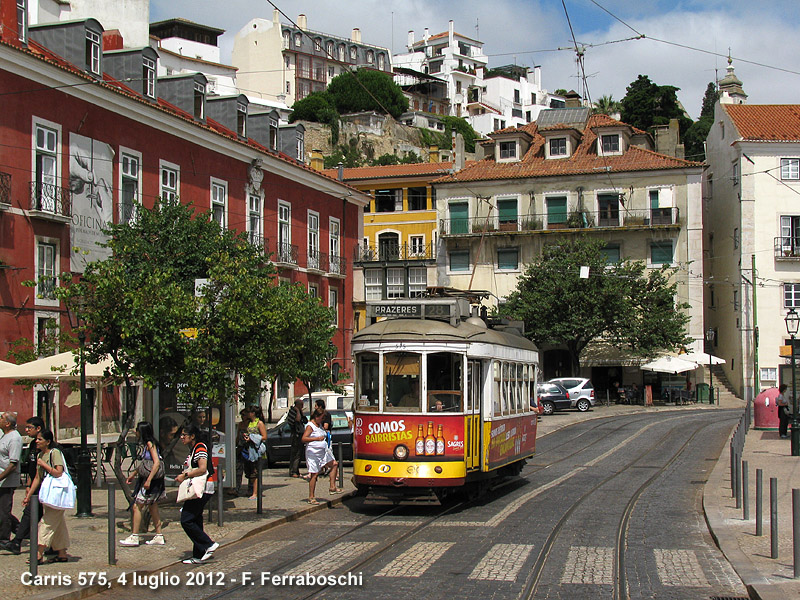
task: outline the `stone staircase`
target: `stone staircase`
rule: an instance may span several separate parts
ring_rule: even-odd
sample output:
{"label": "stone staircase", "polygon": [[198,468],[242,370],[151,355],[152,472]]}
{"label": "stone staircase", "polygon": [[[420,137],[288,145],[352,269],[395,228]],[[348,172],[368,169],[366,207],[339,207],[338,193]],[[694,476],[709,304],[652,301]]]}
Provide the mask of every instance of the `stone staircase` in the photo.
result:
{"label": "stone staircase", "polygon": [[[713,376],[713,385],[715,389],[715,393],[719,396],[720,402],[725,398],[728,399],[738,398],[729,382],[721,365],[713,365],[711,369]],[[705,382],[708,383],[707,379]]]}

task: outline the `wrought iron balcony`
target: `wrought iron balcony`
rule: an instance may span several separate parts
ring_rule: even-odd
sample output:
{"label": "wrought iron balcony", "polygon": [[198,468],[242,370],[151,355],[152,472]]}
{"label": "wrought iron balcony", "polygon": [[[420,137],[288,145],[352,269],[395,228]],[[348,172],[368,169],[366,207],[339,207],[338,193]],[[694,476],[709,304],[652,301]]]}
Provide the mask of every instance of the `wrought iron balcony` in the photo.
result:
{"label": "wrought iron balcony", "polygon": [[425,244],[402,244],[381,243],[377,244],[359,244],[355,250],[354,263],[360,263],[379,262],[402,261],[424,261],[435,260],[436,256],[435,247],[433,243]]}
{"label": "wrought iron balcony", "polygon": [[11,205],[11,175],[7,173],[0,172],[0,207],[7,206]]}
{"label": "wrought iron balcony", "polygon": [[247,238],[250,243],[260,249],[262,253],[267,253],[267,239],[262,235],[256,232],[249,231],[247,234]]}
{"label": "wrought iron balcony", "polygon": [[276,264],[293,267],[297,267],[298,263],[298,247],[295,245],[283,243],[277,243],[272,259]]}
{"label": "wrought iron balcony", "polygon": [[774,237],[774,259],[795,261],[800,260],[800,235],[795,236]]}
{"label": "wrought iron balcony", "polygon": [[71,216],[71,192],[68,188],[64,188],[51,184],[35,182],[30,182],[31,200],[30,209],[35,216],[42,216],[46,218],[53,217],[57,220],[64,221],[68,221]]}
{"label": "wrought iron balcony", "polygon": [[547,213],[512,216],[468,217],[457,217],[440,220],[440,234],[450,236],[469,235],[485,233],[528,232],[551,230],[574,229],[619,228],[624,227],[635,228],[679,225],[679,209],[675,207],[659,209],[631,209],[617,208],[594,212],[588,211],[573,211],[569,213]]}
{"label": "wrought iron balcony", "polygon": [[328,274],[343,276],[347,275],[346,260],[342,256],[338,255],[329,255],[328,269],[327,270]]}

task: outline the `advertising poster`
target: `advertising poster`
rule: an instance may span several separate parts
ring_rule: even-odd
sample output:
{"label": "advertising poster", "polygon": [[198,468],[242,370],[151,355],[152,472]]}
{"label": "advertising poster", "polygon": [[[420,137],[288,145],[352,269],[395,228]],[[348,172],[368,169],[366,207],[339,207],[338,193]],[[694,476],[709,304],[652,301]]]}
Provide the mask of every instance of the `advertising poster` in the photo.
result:
{"label": "advertising poster", "polygon": [[108,144],[71,132],[70,137],[69,178],[72,195],[71,237],[70,242],[72,250],[70,267],[73,272],[83,273],[87,263],[108,258],[111,254],[111,250],[97,245],[106,241],[107,237],[102,230],[113,218],[113,172],[114,150]]}
{"label": "advertising poster", "polygon": [[465,452],[464,419],[463,415],[446,416],[442,415],[382,415],[356,414],[354,425],[354,442],[356,451],[360,459],[375,460],[390,460],[394,459],[421,462],[463,461]]}
{"label": "advertising poster", "polygon": [[534,452],[537,424],[537,415],[529,415],[524,417],[518,417],[487,423],[487,427],[490,427],[489,432],[488,458],[489,468],[494,468],[509,462],[517,457],[530,455]]}

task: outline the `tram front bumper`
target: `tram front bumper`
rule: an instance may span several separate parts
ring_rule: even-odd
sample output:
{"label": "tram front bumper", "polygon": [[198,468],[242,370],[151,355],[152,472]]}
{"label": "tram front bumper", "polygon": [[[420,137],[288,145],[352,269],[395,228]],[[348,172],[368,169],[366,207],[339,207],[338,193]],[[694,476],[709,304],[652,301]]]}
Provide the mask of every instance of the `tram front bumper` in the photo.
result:
{"label": "tram front bumper", "polygon": [[356,484],[401,487],[447,487],[463,485],[466,478],[466,468],[464,462],[405,462],[356,459],[353,466]]}

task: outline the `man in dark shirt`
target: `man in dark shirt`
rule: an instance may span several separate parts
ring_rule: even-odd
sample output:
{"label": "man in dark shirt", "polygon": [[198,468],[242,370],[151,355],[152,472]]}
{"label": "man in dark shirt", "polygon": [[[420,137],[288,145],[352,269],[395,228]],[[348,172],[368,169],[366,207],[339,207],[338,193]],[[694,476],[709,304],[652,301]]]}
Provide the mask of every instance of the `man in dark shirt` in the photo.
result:
{"label": "man in dark shirt", "polygon": [[[29,448],[28,456],[22,468],[22,472],[27,474],[26,488],[26,497],[36,475],[38,452],[35,441],[37,436],[44,427],[44,421],[39,417],[31,417],[26,421],[25,430],[25,435],[32,438]],[[15,554],[21,554],[21,541],[29,537],[30,531],[30,502],[25,507],[14,537],[12,540],[0,543],[0,548]],[[41,519],[43,511],[39,510],[38,518]]]}
{"label": "man in dark shirt", "polygon": [[287,417],[287,423],[289,424],[291,435],[291,445],[289,467],[289,475],[296,478],[300,477],[299,470],[299,466],[303,449],[302,437],[307,420],[303,414],[303,403],[302,399],[296,399],[293,405],[289,410]]}

